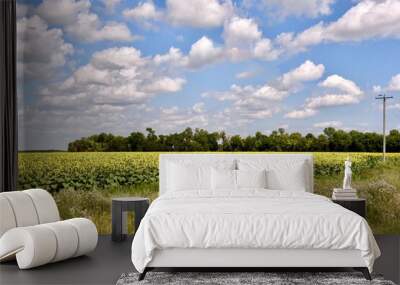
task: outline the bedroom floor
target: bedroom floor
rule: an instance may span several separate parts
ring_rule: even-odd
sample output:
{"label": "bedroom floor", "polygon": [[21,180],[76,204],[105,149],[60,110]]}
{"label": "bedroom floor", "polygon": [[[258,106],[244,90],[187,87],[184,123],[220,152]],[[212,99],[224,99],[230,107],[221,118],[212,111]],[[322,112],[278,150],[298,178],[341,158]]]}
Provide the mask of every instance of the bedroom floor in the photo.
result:
{"label": "bedroom floor", "polygon": [[[0,265],[0,284],[4,285],[15,284],[115,284],[121,274],[125,272],[135,271],[130,260],[130,253],[131,239],[120,243],[111,242],[110,236],[100,236],[97,249],[89,255],[29,270],[19,270],[15,262],[4,263]],[[382,252],[382,256],[375,262],[375,272],[383,274],[385,278],[400,284],[400,236],[381,235],[377,235],[376,239]]]}

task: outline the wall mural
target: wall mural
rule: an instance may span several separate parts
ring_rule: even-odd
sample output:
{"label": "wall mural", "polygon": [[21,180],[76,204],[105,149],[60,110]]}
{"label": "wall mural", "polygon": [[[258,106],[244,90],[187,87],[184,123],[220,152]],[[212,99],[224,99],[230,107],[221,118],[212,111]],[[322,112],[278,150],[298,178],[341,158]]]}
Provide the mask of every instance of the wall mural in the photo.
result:
{"label": "wall mural", "polygon": [[[17,0],[18,77],[20,173],[19,188],[42,187],[53,191],[64,216],[92,215],[103,232],[109,231],[109,197],[113,195],[144,195],[154,198],[157,194],[158,171],[157,167],[158,151],[303,151],[378,152],[382,149],[382,102],[374,97],[381,93],[394,96],[387,103],[388,152],[400,152],[400,69],[398,59],[400,28],[400,2],[392,0],[359,2],[327,0],[294,1],[169,0],[163,1],[90,0]],[[354,177],[353,183],[369,201],[370,222],[376,232],[400,232],[400,185],[394,174],[400,170],[400,155],[389,154],[387,163],[382,165],[380,154],[352,153]],[[330,196],[332,188],[340,186],[344,161],[348,153],[316,153],[316,188],[318,193]],[[384,205],[373,202],[388,197]],[[71,151],[67,152],[37,152],[45,150]],[[112,155],[103,151],[122,151]],[[98,201],[89,206],[84,201]]]}

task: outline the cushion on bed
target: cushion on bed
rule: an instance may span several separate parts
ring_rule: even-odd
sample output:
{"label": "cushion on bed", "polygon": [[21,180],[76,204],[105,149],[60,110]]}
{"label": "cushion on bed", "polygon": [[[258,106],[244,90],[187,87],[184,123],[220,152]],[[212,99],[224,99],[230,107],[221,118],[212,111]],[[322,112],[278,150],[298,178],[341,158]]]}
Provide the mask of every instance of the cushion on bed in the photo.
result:
{"label": "cushion on bed", "polygon": [[216,191],[221,190],[230,190],[228,191],[236,190],[236,170],[228,169],[222,169],[212,168],[211,171],[211,184],[212,190]]}
{"label": "cushion on bed", "polygon": [[306,191],[308,183],[306,173],[308,173],[306,167],[308,167],[304,160],[299,160],[291,158],[272,161],[268,159],[249,159],[246,158],[238,160],[238,170],[255,171],[260,171],[266,168],[267,172],[267,189],[279,190],[300,191]]}
{"label": "cushion on bed", "polygon": [[167,164],[167,182],[166,180],[167,191],[203,190],[212,190],[211,168],[218,169],[234,170],[236,167],[236,160],[200,160],[190,161],[182,159],[182,160],[176,159],[178,160],[170,161]]}
{"label": "cushion on bed", "polygon": [[207,166],[189,165],[185,165],[174,163],[170,163],[168,171],[169,172],[168,183],[168,189],[171,191],[180,191],[191,190],[195,189],[198,190],[211,189],[211,167]]}
{"label": "cushion on bed", "polygon": [[261,169],[263,170],[236,170],[237,188],[239,189],[246,188],[250,188],[263,189],[267,188],[267,173],[266,169]]}

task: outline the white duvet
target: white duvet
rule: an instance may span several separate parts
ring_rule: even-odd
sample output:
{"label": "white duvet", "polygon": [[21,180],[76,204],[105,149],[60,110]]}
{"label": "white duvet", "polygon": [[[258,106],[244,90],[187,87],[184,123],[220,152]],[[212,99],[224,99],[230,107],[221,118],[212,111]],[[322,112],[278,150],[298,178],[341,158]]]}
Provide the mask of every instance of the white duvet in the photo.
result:
{"label": "white duvet", "polygon": [[132,246],[132,261],[136,269],[141,273],[152,258],[155,249],[176,248],[269,248],[278,249],[282,248],[299,249],[359,249],[367,267],[372,271],[374,260],[381,254],[367,222],[360,216],[332,202],[326,197],[305,192],[249,189],[231,192],[221,192],[217,194],[199,193],[195,191],[174,192],[162,195],[154,201],[142,221],[134,238]]}

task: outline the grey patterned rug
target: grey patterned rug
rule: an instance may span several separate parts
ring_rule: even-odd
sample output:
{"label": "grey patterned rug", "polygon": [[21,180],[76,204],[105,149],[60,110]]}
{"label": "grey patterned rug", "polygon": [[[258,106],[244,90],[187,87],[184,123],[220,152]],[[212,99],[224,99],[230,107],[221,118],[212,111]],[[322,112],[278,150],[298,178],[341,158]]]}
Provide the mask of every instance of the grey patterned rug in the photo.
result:
{"label": "grey patterned rug", "polygon": [[240,285],[245,284],[290,285],[307,284],[348,285],[368,284],[369,285],[396,285],[392,281],[384,280],[381,276],[373,275],[373,281],[366,280],[361,273],[357,272],[276,272],[186,272],[148,272],[144,280],[138,282],[138,273],[134,273],[122,274],[116,285],[137,285],[155,284],[159,285],[168,284],[176,285],[193,284],[197,284],[230,285],[235,284]]}

